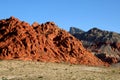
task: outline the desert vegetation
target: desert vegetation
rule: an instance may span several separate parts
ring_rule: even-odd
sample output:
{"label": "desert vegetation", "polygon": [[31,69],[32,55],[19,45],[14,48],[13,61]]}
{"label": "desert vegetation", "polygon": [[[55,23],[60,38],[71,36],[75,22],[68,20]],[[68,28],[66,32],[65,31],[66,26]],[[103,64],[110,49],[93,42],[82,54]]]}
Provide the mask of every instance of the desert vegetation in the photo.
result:
{"label": "desert vegetation", "polygon": [[1,60],[0,63],[0,80],[119,80],[120,78],[120,68],[119,66],[115,67],[117,66],[111,67],[97,67],[81,65],[77,65],[65,63],[50,63],[40,62],[26,61],[10,60]]}
{"label": "desert vegetation", "polygon": [[[84,47],[83,43],[68,32],[59,28],[54,22],[48,22],[40,24],[36,22],[31,25],[28,23],[20,20],[14,17],[9,17],[11,18],[0,20],[0,80],[119,80],[120,78],[120,69],[119,64],[117,65],[110,65],[113,63],[119,63],[119,56],[118,58],[106,57],[106,54],[101,60],[101,57],[97,57],[93,54],[91,53],[94,52],[87,49],[89,48]],[[118,49],[119,51],[120,47],[118,43],[116,47],[116,44],[115,46],[110,48],[111,49],[117,50],[118,53],[117,56],[119,53]],[[90,30],[89,32],[93,31],[98,32],[95,27],[95,29],[94,30]],[[76,32],[79,32],[83,33],[83,31],[79,30]],[[92,39],[88,35],[87,39]],[[108,51],[109,49],[107,48],[103,48]],[[105,45],[110,45],[111,47],[110,43]]]}

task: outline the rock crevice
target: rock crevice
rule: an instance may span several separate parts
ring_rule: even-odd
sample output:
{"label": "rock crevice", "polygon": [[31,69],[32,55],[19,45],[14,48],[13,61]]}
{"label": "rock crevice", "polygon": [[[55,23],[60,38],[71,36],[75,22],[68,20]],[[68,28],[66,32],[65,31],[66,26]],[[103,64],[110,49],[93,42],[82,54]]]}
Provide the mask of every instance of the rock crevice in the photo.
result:
{"label": "rock crevice", "polygon": [[10,19],[6,19],[0,20],[0,58],[1,60],[8,59],[6,60],[10,59],[29,60],[37,61],[50,62],[64,62],[76,64],[94,65],[95,66],[108,65],[108,64],[103,62],[88,51],[83,47],[81,42],[70,34],[64,30],[61,29],[57,26],[56,26],[54,22],[47,22],[43,24],[39,24],[36,22],[31,25],[25,22],[13,17],[8,18]]}

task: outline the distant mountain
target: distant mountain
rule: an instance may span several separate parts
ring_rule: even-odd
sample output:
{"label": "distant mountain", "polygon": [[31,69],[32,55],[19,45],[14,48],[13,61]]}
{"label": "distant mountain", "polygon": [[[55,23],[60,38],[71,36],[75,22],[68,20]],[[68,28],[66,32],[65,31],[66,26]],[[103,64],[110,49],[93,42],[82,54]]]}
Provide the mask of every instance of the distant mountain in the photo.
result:
{"label": "distant mountain", "polygon": [[[96,28],[93,28],[86,32],[82,31],[82,33],[80,29],[71,27],[69,32],[74,36],[77,38],[83,43],[84,47],[91,51],[98,57],[102,60],[106,62],[112,63],[116,63],[120,61],[120,35],[119,33],[107,31]],[[81,32],[78,32],[79,31]]]}
{"label": "distant mountain", "polygon": [[80,34],[84,32],[86,32],[78,28],[72,27],[70,27],[70,33],[73,34],[79,33]]}
{"label": "distant mountain", "polygon": [[10,19],[4,19],[0,20],[0,59],[3,60],[8,59],[27,60],[39,61],[48,62],[65,62],[75,64],[81,64],[99,66],[103,65],[107,65],[109,64],[105,63],[84,48],[81,42],[69,33],[66,31],[61,29],[52,22],[47,22],[43,24],[39,24],[36,22],[31,25],[25,22],[13,17],[8,18]]}

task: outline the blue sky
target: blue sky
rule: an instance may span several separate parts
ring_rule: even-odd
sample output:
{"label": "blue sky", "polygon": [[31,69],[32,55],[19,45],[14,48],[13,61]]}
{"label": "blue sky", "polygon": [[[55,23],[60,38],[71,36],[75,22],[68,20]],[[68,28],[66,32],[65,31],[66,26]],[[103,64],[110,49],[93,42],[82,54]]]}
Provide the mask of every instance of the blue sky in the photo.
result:
{"label": "blue sky", "polygon": [[112,31],[120,33],[120,0],[1,0],[0,9],[0,19],[8,18],[11,16],[16,16],[14,17],[21,19],[19,20],[25,21],[31,24],[35,21],[40,23],[44,23],[48,21],[52,21],[56,23],[59,27],[68,31],[70,27],[76,27],[86,31],[90,29],[90,28],[97,27],[101,29],[106,30]]}

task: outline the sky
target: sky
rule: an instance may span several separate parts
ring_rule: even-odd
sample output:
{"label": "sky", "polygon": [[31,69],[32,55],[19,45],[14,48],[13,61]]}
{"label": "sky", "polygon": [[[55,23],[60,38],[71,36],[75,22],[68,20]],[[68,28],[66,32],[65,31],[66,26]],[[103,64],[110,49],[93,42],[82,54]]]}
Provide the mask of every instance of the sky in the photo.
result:
{"label": "sky", "polygon": [[81,29],[85,31],[87,31],[92,28],[95,27],[104,30],[112,31],[120,33],[120,0],[1,0],[0,5],[0,19],[5,19],[11,17],[9,16],[13,16],[21,20],[21,21],[25,21],[31,24],[34,22],[43,23],[50,21],[55,22],[55,24],[59,26],[59,27],[68,31],[70,27],[76,27]]}

